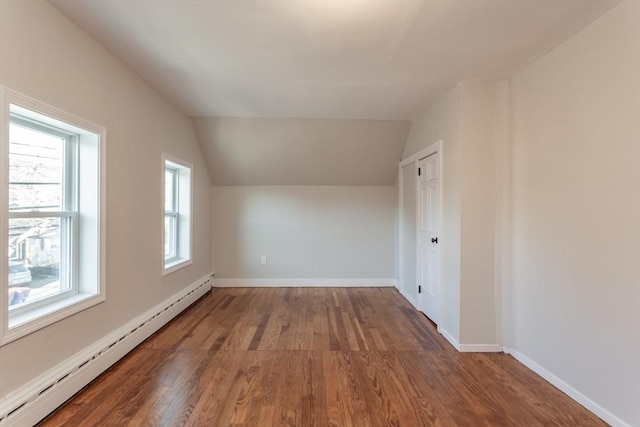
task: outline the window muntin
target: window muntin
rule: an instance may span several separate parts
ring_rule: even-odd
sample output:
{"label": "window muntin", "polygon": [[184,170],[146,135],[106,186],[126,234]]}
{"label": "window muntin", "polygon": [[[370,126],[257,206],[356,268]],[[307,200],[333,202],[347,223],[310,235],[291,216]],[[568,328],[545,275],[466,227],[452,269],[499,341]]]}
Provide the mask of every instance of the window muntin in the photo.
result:
{"label": "window muntin", "polygon": [[191,187],[192,165],[163,153],[163,210],[164,214],[163,227],[163,235],[164,265],[163,274],[167,274],[191,264]]}
{"label": "window muntin", "polygon": [[25,211],[62,210],[63,204],[62,188],[64,184],[65,152],[66,138],[57,134],[49,133],[28,121],[19,119],[17,115],[11,115],[9,130],[9,211]]}

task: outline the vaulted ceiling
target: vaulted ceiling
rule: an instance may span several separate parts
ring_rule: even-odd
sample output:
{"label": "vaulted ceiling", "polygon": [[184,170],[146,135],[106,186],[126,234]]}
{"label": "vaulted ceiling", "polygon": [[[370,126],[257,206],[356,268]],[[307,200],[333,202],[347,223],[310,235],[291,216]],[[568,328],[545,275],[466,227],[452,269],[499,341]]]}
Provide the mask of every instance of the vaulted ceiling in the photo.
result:
{"label": "vaulted ceiling", "polygon": [[55,6],[135,70],[190,116],[272,117],[411,120],[423,108],[461,80],[507,77],[554,47],[614,5],[616,0],[220,0],[51,0]]}
{"label": "vaulted ceiling", "polygon": [[461,80],[507,78],[558,45],[616,4],[618,0],[124,0],[49,0],[59,10],[106,47],[188,115],[202,118],[194,120],[214,185],[288,184],[293,185],[393,185],[395,173],[411,120]]}

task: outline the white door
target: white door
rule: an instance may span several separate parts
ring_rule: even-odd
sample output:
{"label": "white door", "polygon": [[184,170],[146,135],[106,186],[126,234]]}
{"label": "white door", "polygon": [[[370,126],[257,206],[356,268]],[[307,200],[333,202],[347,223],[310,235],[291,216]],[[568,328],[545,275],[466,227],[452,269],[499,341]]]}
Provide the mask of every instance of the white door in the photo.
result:
{"label": "white door", "polygon": [[419,175],[418,226],[419,230],[418,253],[418,266],[419,302],[420,308],[434,323],[439,324],[440,320],[440,252],[439,248],[440,212],[440,202],[439,155],[436,153],[419,161]]}

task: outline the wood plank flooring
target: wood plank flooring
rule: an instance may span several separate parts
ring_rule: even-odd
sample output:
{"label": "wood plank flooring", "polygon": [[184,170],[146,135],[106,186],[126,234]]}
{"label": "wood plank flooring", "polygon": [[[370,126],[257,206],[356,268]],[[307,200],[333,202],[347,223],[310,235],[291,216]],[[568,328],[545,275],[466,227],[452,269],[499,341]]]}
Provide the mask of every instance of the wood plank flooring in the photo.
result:
{"label": "wood plank flooring", "polygon": [[602,426],[606,424],[511,357],[503,354],[458,353],[436,332],[435,327],[392,288],[227,288],[214,290],[154,335],[42,422],[43,426],[410,426]]}

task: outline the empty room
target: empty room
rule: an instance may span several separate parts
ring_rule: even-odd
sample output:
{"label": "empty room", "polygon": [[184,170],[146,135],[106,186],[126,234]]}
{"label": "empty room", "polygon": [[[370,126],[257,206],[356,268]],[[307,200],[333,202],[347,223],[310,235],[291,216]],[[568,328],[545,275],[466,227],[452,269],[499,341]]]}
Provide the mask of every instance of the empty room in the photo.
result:
{"label": "empty room", "polygon": [[640,0],[0,0],[0,285],[0,426],[601,426],[640,427]]}

